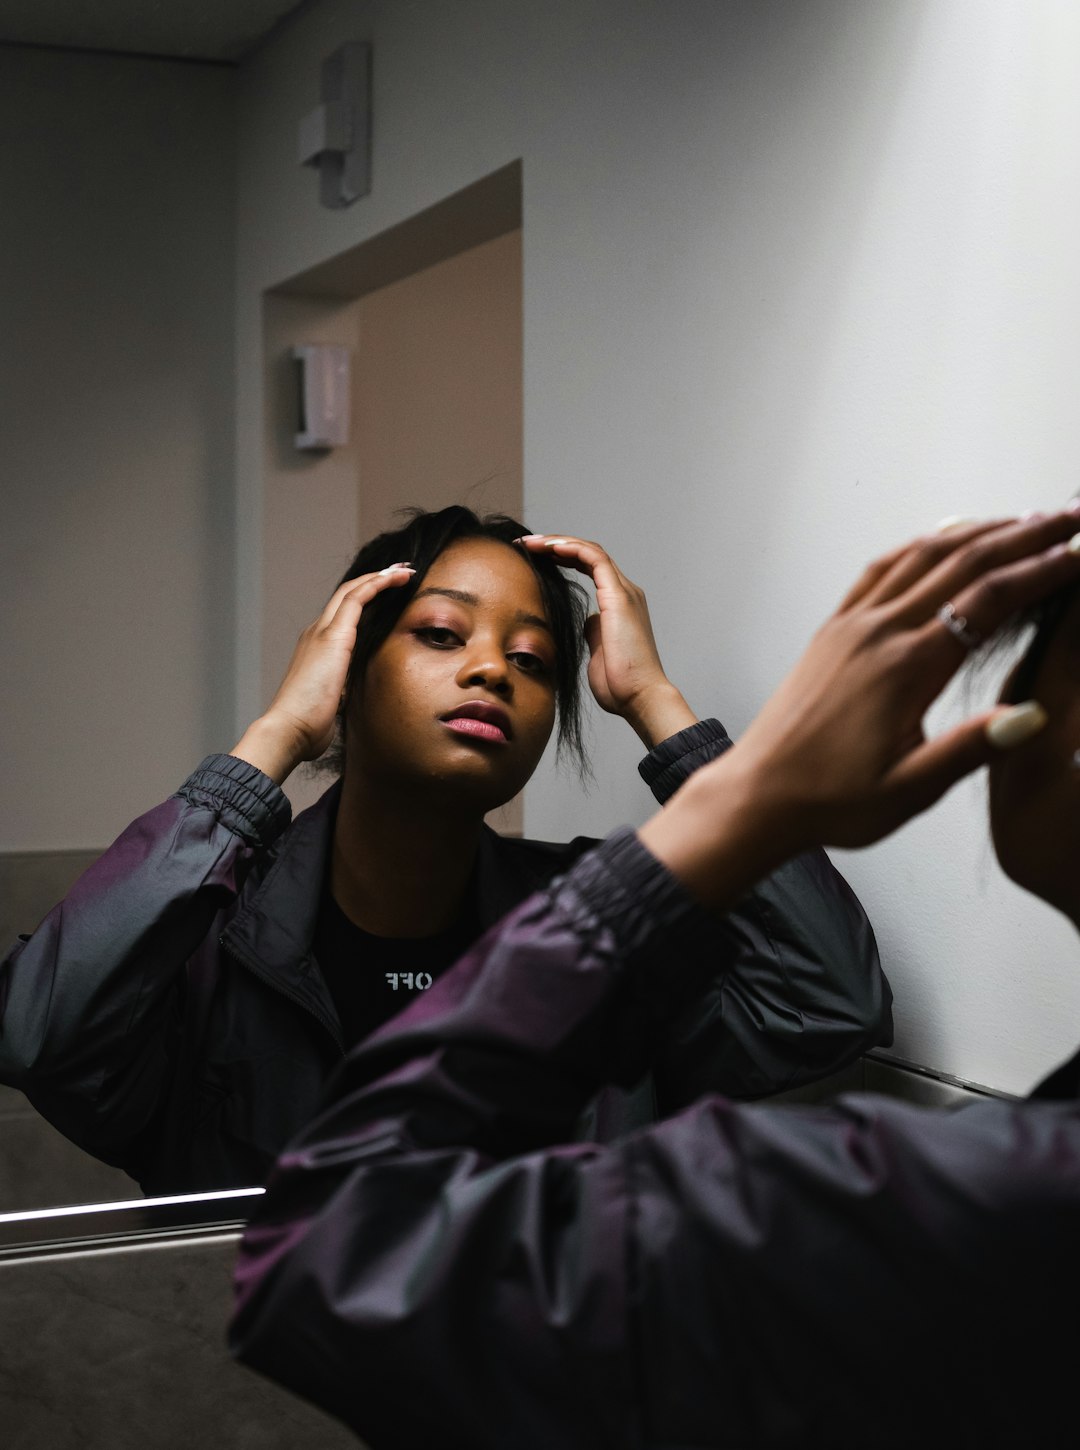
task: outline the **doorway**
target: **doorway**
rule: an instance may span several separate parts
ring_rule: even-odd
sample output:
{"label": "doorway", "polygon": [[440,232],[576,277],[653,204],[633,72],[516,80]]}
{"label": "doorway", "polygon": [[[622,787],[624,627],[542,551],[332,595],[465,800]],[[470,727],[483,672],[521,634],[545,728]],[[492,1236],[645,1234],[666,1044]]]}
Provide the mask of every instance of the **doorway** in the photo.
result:
{"label": "doorway", "polygon": [[[269,700],[287,665],[296,638],[326,600],[361,541],[393,525],[395,511],[411,506],[434,510],[459,501],[479,512],[523,513],[523,369],[521,171],[516,163],[268,293],[264,299],[265,436],[261,677],[263,698]],[[344,345],[351,358],[351,423],[348,444],[325,453],[302,453],[294,447],[296,396],[292,347],[317,342]],[[295,810],[311,804],[327,783],[298,771],[285,787]],[[488,818],[503,833],[521,834],[523,814],[519,797]]]}

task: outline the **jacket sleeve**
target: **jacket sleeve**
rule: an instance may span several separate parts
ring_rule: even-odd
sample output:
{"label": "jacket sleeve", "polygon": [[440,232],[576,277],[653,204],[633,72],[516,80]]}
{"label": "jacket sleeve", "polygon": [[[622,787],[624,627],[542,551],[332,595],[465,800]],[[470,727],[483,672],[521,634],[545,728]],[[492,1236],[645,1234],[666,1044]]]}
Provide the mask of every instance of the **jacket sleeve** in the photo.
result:
{"label": "jacket sleeve", "polygon": [[229,755],[209,756],[172,797],[132,823],[75,884],[30,936],[21,938],[0,967],[0,1081],[22,1090],[42,1115],[84,1149],[120,1167],[128,1167],[131,1147],[153,1118],[173,1063],[182,1023],[185,963],[239,890],[251,865],[288,823],[291,807],[281,790],[257,769]]}
{"label": "jacket sleeve", "polygon": [[[871,1048],[892,1042],[891,990],[881,966],[872,927],[856,895],[820,848],[792,860],[761,882],[728,912],[723,945],[712,976],[703,985],[701,995],[672,1023],[667,1037],[658,1044],[653,1071],[660,1111],[667,1114],[711,1090],[739,1099],[757,1098],[798,1086],[841,1070]],[[730,748],[732,742],[719,721],[710,718],[657,745],[638,769],[662,806],[692,773]]]}
{"label": "jacket sleeve", "polygon": [[[506,1450],[640,1450],[661,1445],[855,1447],[935,1443],[944,1425],[959,1446],[1033,1444],[1020,1420],[1039,1423],[1071,1400],[1078,1340],[1074,1312],[1061,1332],[1053,1308],[1075,1307],[1080,1156],[1075,1107],[990,1104],[949,1116],[861,1097],[830,1109],[742,1107],[712,1096],[680,1115],[606,1148],[565,1143],[575,1117],[601,1080],[636,1081],[665,1022],[694,992],[712,926],[632,836],[617,835],[501,923],[422,999],[354,1052],[332,1084],[322,1114],[280,1159],[241,1246],[231,1344],[240,1359],[338,1416],[376,1450]],[[942,1343],[943,1327],[966,1324],[978,1330]],[[1012,1421],[1002,1389],[1023,1385]]]}

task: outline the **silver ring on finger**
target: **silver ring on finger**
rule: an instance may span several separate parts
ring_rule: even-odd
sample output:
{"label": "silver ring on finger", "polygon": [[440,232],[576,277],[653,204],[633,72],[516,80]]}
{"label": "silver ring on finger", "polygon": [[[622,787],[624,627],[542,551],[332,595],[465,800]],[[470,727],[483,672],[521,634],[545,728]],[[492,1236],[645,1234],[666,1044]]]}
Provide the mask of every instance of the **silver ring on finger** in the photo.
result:
{"label": "silver ring on finger", "polygon": [[938,611],[936,617],[954,639],[970,652],[982,644],[982,637],[976,630],[969,628],[967,617],[957,613],[952,602],[946,602]]}

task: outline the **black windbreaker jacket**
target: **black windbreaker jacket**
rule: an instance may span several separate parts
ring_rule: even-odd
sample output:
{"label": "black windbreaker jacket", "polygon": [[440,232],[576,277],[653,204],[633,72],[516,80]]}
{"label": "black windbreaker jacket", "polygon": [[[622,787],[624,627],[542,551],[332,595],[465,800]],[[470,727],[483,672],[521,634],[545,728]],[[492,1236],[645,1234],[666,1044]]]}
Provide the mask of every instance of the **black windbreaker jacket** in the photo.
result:
{"label": "black windbreaker jacket", "polygon": [[346,1421],[372,1450],[930,1450],[1040,1450],[1077,1443],[1076,1373],[1080,1357],[1080,1074],[1075,1061],[1044,1085],[1042,1102],[985,1101],[942,1112],[859,1094],[826,1106],[742,1106],[715,1095],[606,1147],[568,1142],[581,1106],[606,1080],[628,1085],[663,1051],[673,1024],[709,989],[714,924],[630,831],[612,836],[478,943],[415,1004],[356,1048],[330,1087],[324,1110],[281,1157],[242,1241],[232,1345],[241,1359]]}
{"label": "black windbreaker jacket", "polygon": [[[171,798],[134,822],[0,967],[0,1081],[21,1089],[40,1112],[79,1146],[132,1174],[147,1193],[206,1191],[261,1183],[277,1152],[314,1114],[327,1078],[345,1056],[335,1009],[311,950],[337,807],[337,786],[289,825],[290,806],[283,792],[257,769],[229,755],[210,756]],[[890,996],[867,919],[855,897],[821,851],[800,858],[768,879],[715,928],[701,990],[658,1041],[647,1081],[600,1097],[585,1112],[584,1134],[604,1138],[665,1112],[713,1088],[744,1099],[768,1094],[835,1071],[874,1045],[891,1040]],[[565,845],[504,838],[486,830],[476,869],[476,897],[483,928],[497,921],[595,844],[583,837]],[[706,720],[663,742],[644,759],[640,771],[661,803],[695,770],[731,744],[719,723]]]}

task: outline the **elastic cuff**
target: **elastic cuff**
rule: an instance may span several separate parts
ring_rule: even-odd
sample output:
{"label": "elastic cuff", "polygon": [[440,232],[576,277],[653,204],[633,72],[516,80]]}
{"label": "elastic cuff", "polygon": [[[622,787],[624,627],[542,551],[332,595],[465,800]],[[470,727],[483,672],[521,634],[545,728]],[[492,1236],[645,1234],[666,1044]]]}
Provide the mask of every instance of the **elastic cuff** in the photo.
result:
{"label": "elastic cuff", "polygon": [[688,727],[658,744],[638,765],[639,774],[657,798],[663,802],[699,767],[716,758],[731,746],[732,742],[720,721],[712,717]]}
{"label": "elastic cuff", "polygon": [[601,926],[612,935],[615,950],[650,994],[678,996],[681,984],[697,977],[704,962],[715,968],[718,921],[688,893],[674,875],[642,844],[635,832],[626,828],[616,831],[585,856],[554,886],[555,900],[583,929],[593,932]]}
{"label": "elastic cuff", "polygon": [[175,793],[193,805],[207,807],[215,811],[222,823],[252,844],[264,847],[272,844],[291,822],[291,805],[281,788],[257,767],[228,754],[213,754],[206,757]]}

